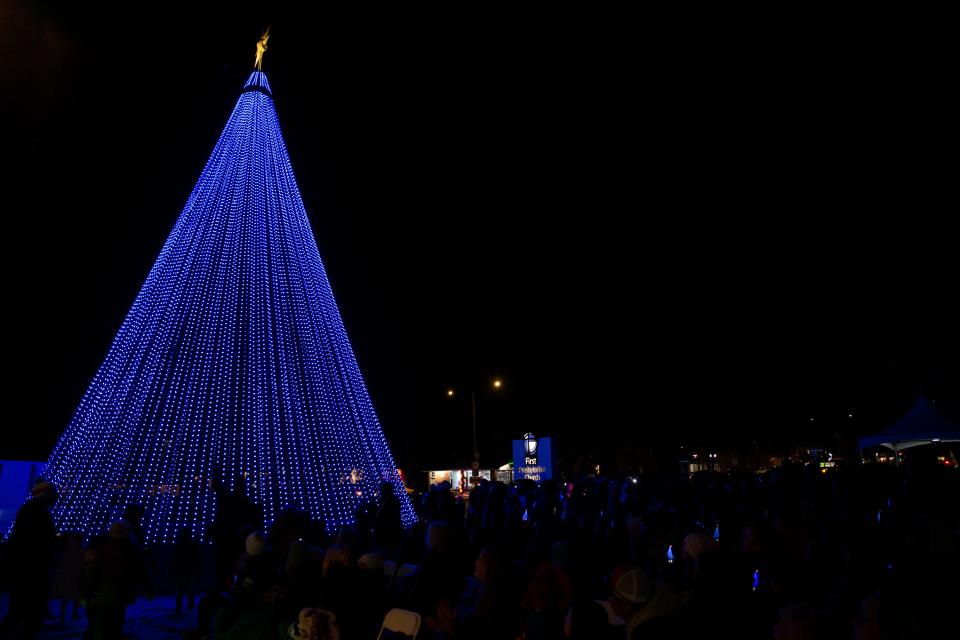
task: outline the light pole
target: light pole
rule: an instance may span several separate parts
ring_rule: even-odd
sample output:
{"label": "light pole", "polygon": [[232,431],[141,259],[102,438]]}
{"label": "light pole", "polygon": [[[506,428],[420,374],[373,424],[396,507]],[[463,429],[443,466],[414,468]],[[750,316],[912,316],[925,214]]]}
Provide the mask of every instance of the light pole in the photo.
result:
{"label": "light pole", "polygon": [[[471,399],[472,433],[473,439],[473,453],[474,457],[472,467],[475,476],[479,471],[479,462],[480,456],[477,443],[476,399],[476,390],[472,388],[470,393]],[[499,390],[502,386],[502,382],[498,377],[491,381],[492,388]],[[454,388],[447,389],[447,396],[453,398],[456,394]]]}
{"label": "light pole", "polygon": [[474,457],[473,464],[473,471],[479,471],[479,453],[477,443],[476,416],[476,396],[475,391],[471,388],[471,406],[472,420],[473,442]]}

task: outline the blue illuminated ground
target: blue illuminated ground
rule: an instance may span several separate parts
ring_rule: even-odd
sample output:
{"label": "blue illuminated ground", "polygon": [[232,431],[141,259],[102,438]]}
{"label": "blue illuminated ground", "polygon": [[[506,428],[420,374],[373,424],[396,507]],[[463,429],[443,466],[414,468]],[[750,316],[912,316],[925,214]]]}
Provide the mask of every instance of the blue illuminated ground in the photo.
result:
{"label": "blue illuminated ground", "polygon": [[[181,638],[186,631],[195,628],[197,620],[196,610],[183,612],[179,614],[174,612],[175,606],[173,596],[158,596],[151,600],[141,597],[128,608],[124,633],[124,638],[140,640],[168,639]],[[52,617],[47,620],[38,640],[64,640],[81,638],[86,628],[86,620],[81,610],[81,618],[75,621],[68,620],[64,627],[60,629],[58,621]],[[0,612],[6,613],[8,594],[3,591],[0,595]]]}

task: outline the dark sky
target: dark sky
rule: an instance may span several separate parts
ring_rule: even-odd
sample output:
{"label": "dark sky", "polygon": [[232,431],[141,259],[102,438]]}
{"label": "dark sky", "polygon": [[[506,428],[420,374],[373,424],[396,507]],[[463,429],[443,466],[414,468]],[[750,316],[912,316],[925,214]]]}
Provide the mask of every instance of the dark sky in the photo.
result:
{"label": "dark sky", "polygon": [[[868,16],[812,24],[772,20],[766,29],[718,28],[710,17],[454,11],[298,15],[232,3],[221,10],[160,6],[140,13],[40,2],[3,7],[5,157],[16,166],[4,182],[7,371],[5,432],[0,457],[45,458],[83,393],[185,201],[251,69],[255,42],[266,23],[274,25],[265,64],[296,176],[352,343],[399,465],[411,467],[470,458],[469,403],[445,398],[446,386],[479,387],[480,451],[489,462],[509,459],[508,440],[530,430],[585,451],[609,443],[721,442],[754,438],[784,442],[880,429],[904,412],[922,389],[954,418],[960,413],[956,334],[957,258],[955,175],[947,161],[956,145],[947,141],[947,85],[929,62],[941,57],[933,42],[873,26]],[[505,388],[495,396],[484,386],[493,374],[503,377]]]}

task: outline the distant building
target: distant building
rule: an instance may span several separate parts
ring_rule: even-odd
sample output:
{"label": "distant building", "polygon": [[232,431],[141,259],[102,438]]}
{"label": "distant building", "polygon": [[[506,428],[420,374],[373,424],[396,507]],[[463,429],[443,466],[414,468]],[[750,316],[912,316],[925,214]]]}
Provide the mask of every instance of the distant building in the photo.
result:
{"label": "distant building", "polygon": [[467,493],[478,482],[482,479],[490,481],[499,481],[508,484],[513,483],[513,463],[508,463],[495,469],[479,469],[475,472],[471,469],[467,468],[432,470],[425,471],[428,486],[432,487],[443,482],[450,483],[451,491]]}

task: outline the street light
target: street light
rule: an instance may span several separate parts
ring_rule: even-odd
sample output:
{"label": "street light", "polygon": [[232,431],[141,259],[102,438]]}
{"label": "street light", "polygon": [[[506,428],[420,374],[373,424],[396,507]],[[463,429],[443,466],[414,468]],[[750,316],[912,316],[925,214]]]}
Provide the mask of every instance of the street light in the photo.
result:
{"label": "street light", "polygon": [[[471,388],[471,404],[472,426],[473,442],[474,456],[473,467],[474,471],[479,471],[479,453],[477,443],[476,408],[476,393],[475,389]],[[491,381],[491,385],[493,389],[501,389],[503,384],[501,379],[496,378]],[[447,396],[451,398],[455,396],[456,392],[454,388],[447,388]]]}

